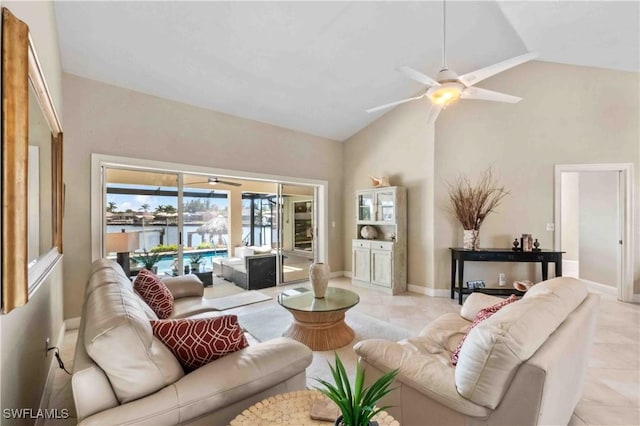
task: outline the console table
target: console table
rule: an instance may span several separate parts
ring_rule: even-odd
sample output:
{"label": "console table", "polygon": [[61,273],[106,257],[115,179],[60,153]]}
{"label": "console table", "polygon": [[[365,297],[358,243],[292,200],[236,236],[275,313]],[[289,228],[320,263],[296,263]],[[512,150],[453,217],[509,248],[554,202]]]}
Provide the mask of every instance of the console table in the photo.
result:
{"label": "console table", "polygon": [[497,262],[537,262],[541,263],[542,273],[542,280],[548,279],[548,263],[552,261],[555,265],[555,276],[558,277],[562,276],[562,251],[543,250],[527,252],[508,249],[485,249],[477,251],[469,250],[461,248],[450,248],[451,256],[451,299],[455,297],[456,268],[458,276],[458,286],[459,304],[462,304],[463,294],[468,294],[474,291],[497,295],[524,294],[512,288],[487,288],[473,289],[463,288],[464,276],[464,261],[470,261]]}

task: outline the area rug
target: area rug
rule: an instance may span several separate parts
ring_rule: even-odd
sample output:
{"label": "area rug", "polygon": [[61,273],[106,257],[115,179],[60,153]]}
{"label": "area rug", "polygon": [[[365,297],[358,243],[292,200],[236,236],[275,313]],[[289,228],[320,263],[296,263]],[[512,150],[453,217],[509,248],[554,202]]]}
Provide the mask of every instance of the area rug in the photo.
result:
{"label": "area rug", "polygon": [[272,297],[255,290],[245,291],[241,293],[213,299],[209,299],[208,303],[217,310],[223,311],[237,307],[256,303],[271,300]]}
{"label": "area rug", "polygon": [[208,286],[204,288],[204,298],[209,299],[214,299],[231,295],[243,293],[246,291],[244,289],[234,284],[216,277],[215,276],[212,286]]}
{"label": "area rug", "polygon": [[[355,338],[351,343],[334,351],[328,351],[324,352],[314,351],[312,364],[307,368],[307,383],[309,387],[317,386],[318,382],[313,378],[320,378],[326,380],[332,380],[327,361],[333,362],[334,352],[338,354],[345,365],[352,381],[355,374],[355,366],[358,358],[353,350],[353,345],[360,340],[375,338],[397,341],[410,337],[411,333],[407,330],[362,313],[355,311],[347,311],[345,321],[355,331]],[[286,310],[278,305],[272,305],[266,308],[239,315],[238,320],[242,327],[259,341],[269,340],[281,336],[292,320],[292,315]]]}

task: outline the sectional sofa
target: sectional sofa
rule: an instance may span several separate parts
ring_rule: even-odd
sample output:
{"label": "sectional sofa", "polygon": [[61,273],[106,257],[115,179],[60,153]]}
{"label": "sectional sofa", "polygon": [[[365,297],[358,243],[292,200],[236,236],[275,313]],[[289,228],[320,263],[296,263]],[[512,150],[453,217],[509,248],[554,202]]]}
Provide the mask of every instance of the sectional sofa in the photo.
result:
{"label": "sectional sofa", "polygon": [[[240,412],[262,399],[280,393],[304,389],[306,385],[306,369],[312,359],[312,353],[305,345],[284,337],[251,345],[214,361],[186,374],[170,350],[153,335],[150,320],[158,320],[157,316],[134,290],[131,282],[115,262],[103,259],[93,264],[87,287],[76,349],[72,382],[73,395],[79,423],[83,425],[150,424],[156,425],[205,424],[209,425],[226,424]],[[206,312],[197,302],[201,300],[202,284],[187,276],[186,281],[182,279],[168,279],[167,286],[175,298],[175,306],[181,306],[171,317],[189,318],[195,316],[222,315],[218,312]]]}

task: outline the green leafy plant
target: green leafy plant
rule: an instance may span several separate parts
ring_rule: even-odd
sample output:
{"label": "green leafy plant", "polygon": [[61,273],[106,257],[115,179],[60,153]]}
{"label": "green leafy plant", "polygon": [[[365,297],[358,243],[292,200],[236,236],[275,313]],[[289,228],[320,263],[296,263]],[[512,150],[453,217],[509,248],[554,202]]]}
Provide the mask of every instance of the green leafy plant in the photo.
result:
{"label": "green leafy plant", "polygon": [[196,249],[200,250],[205,249],[210,249],[214,247],[213,243],[207,242],[200,242],[196,247]]}
{"label": "green leafy plant", "polygon": [[169,252],[178,251],[178,245],[176,244],[168,245],[164,245],[160,244],[160,245],[154,247],[149,251],[153,253],[164,252]]}
{"label": "green leafy plant", "polygon": [[356,373],[353,390],[351,386],[348,376],[342,362],[336,352],[335,357],[335,367],[329,364],[335,384],[330,383],[322,379],[314,378],[323,386],[315,388],[336,404],[342,413],[342,424],[346,426],[366,426],[377,413],[390,407],[388,406],[376,407],[376,403],[395,388],[390,387],[398,373],[398,369],[387,372],[368,387],[364,386],[365,373],[359,359],[356,368]]}
{"label": "green leafy plant", "polygon": [[202,253],[195,253],[190,255],[190,263],[195,264],[199,264],[200,262],[203,258],[204,257]]}
{"label": "green leafy plant", "polygon": [[151,253],[144,250],[143,253],[138,256],[137,262],[142,264],[147,270],[151,270],[159,262],[161,255],[157,253]]}

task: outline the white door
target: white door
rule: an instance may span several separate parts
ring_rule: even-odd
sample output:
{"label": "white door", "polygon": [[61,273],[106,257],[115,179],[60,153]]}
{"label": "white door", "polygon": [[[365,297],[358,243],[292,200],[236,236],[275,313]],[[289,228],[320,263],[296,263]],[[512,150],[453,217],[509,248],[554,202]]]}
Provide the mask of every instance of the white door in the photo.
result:
{"label": "white door", "polygon": [[633,168],[631,164],[573,164],[573,165],[555,165],[555,220],[556,224],[555,249],[564,251],[563,262],[563,275],[580,277],[590,282],[600,290],[617,295],[620,301],[633,301],[633,264],[631,246],[627,242],[632,240],[631,209],[630,202],[632,195],[632,174]]}
{"label": "white door", "polygon": [[374,284],[390,288],[392,284],[392,251],[376,249],[371,249],[371,274],[372,272],[371,282]]}
{"label": "white door", "polygon": [[395,223],[395,208],[396,210],[395,201],[395,190],[380,190],[376,192],[376,220],[379,222]]}
{"label": "white door", "polygon": [[370,254],[371,252],[369,248],[357,247],[353,247],[352,263],[353,267],[352,278],[357,280],[369,282],[370,280],[370,269],[371,265],[370,258]]}

